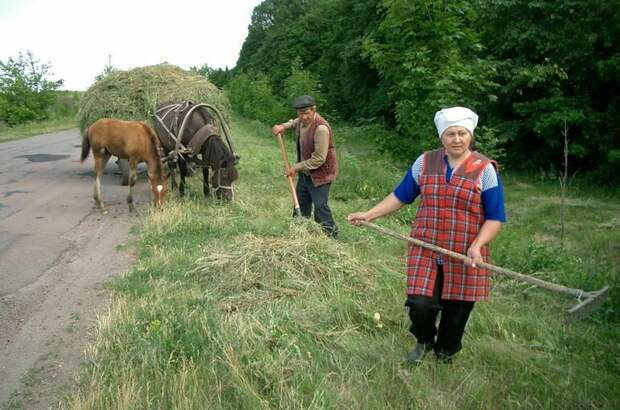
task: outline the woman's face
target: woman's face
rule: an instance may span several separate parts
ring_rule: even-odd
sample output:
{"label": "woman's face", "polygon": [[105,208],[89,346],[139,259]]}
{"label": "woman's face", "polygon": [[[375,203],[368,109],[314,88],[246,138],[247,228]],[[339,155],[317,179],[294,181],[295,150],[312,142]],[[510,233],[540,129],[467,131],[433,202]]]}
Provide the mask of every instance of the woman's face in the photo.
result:
{"label": "woman's face", "polygon": [[444,147],[449,157],[457,158],[469,152],[469,148],[472,141],[472,137],[469,131],[465,128],[461,126],[453,126],[446,129],[442,135],[441,139],[443,147]]}

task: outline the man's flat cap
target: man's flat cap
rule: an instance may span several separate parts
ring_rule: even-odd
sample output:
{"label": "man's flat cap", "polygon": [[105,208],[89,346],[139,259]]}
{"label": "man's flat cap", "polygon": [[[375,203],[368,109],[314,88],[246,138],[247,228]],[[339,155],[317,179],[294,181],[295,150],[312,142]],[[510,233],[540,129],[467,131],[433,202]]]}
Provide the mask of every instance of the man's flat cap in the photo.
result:
{"label": "man's flat cap", "polygon": [[293,103],[293,107],[298,110],[310,107],[316,105],[315,99],[312,96],[308,95],[303,95],[296,98]]}

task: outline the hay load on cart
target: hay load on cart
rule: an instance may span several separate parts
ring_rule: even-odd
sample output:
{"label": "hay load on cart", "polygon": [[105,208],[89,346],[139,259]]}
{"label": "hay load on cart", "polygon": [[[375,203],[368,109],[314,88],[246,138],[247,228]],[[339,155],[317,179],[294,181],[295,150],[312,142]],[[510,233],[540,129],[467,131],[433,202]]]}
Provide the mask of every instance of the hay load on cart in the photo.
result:
{"label": "hay load on cart", "polygon": [[[229,104],[223,92],[203,76],[169,64],[161,64],[124,71],[115,70],[96,81],[85,93],[81,100],[77,118],[82,135],[87,127],[99,119],[108,117],[126,120],[139,120],[148,122],[153,125],[153,115],[158,105],[163,102],[191,100],[212,105],[227,119],[229,110]],[[128,176],[126,162],[118,161],[123,176],[122,183],[126,186]]]}

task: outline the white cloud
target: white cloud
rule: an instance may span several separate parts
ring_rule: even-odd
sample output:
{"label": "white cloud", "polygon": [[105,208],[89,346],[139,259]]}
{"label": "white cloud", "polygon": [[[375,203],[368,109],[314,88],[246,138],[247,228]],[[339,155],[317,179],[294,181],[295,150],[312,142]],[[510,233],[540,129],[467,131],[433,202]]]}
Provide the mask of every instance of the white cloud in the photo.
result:
{"label": "white cloud", "polygon": [[251,19],[251,12],[262,0],[170,0],[166,1],[124,0],[44,0],[12,1],[0,0],[0,61],[17,56],[20,51],[31,50],[36,58],[51,64],[54,75],[51,79],[64,79],[64,89],[84,90],[91,85],[96,75],[101,73],[111,54],[112,66],[123,70],[160,63],[166,61],[186,69],[192,66],[201,66],[205,63],[214,68],[231,68],[235,65]]}

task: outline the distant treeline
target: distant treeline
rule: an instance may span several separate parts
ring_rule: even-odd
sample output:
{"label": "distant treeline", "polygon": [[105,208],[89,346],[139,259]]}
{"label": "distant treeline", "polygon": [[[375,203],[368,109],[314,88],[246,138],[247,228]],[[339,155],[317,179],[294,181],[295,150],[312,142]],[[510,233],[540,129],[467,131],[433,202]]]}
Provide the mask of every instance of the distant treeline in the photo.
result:
{"label": "distant treeline", "polygon": [[563,160],[564,132],[568,135],[569,165],[572,170],[602,178],[608,183],[616,182],[620,163],[620,141],[617,122],[620,118],[620,0],[536,0],[481,0],[475,1],[419,0],[266,0],[254,9],[248,35],[243,45],[236,67],[231,70],[212,70],[205,66],[201,69],[215,83],[228,89],[234,107],[245,115],[267,121],[274,121],[292,114],[288,108],[292,94],[303,91],[316,94],[321,104],[320,110],[334,117],[363,124],[380,124],[392,132],[380,135],[379,146],[401,157],[411,157],[438,143],[432,120],[434,112],[442,107],[460,105],[471,107],[480,114],[481,122],[477,137],[486,146],[504,151],[503,163],[510,168],[548,172],[560,169]]}

